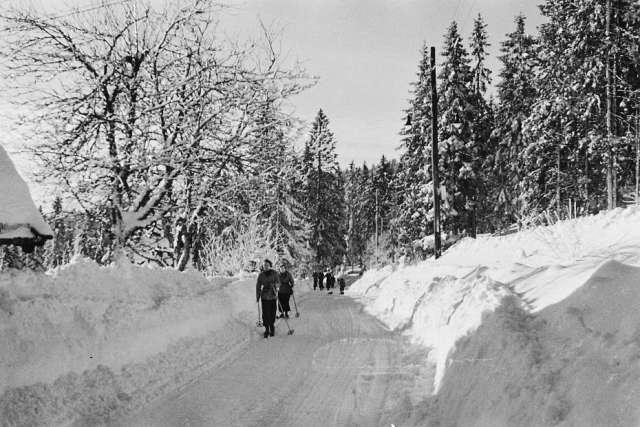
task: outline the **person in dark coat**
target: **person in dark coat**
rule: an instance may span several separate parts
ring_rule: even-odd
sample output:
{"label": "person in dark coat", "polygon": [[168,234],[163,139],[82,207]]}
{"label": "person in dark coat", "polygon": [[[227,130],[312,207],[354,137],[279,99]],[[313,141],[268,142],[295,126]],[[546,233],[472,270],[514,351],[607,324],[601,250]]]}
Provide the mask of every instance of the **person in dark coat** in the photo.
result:
{"label": "person in dark coat", "polygon": [[289,318],[290,304],[290,298],[293,293],[294,280],[291,274],[287,270],[286,266],[283,262],[280,267],[280,276],[279,274],[280,285],[278,293],[278,297],[280,313],[280,317]]}
{"label": "person in dark coat", "polygon": [[335,283],[335,278],[332,273],[331,270],[327,270],[326,275],[325,273],[326,287],[327,289],[329,294],[332,294]]}
{"label": "person in dark coat", "polygon": [[319,284],[319,289],[322,290],[323,290],[325,286],[324,285],[324,278],[325,278],[324,274],[320,271],[317,272],[318,276]]}
{"label": "person in dark coat", "polygon": [[344,275],[340,275],[340,276],[338,279],[338,283],[340,290],[340,294],[343,295],[346,284],[344,277]]}
{"label": "person in dark coat", "polygon": [[274,327],[276,316],[277,291],[279,284],[279,275],[276,271],[272,269],[272,264],[270,260],[265,259],[262,268],[262,270],[258,277],[256,287],[256,302],[261,300],[262,308],[262,318],[265,329],[264,338],[275,335],[275,331]]}
{"label": "person in dark coat", "polygon": [[320,281],[319,273],[316,271],[314,271],[312,275],[313,277],[313,288],[314,292],[316,290],[318,286],[318,282]]}

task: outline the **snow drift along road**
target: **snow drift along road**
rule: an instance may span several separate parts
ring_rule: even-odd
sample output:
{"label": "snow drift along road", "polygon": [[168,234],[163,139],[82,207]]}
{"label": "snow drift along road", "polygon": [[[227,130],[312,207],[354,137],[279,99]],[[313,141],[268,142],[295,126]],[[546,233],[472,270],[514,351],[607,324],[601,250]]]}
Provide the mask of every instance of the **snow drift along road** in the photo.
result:
{"label": "snow drift along road", "polygon": [[[482,323],[483,313],[496,311],[505,297],[512,297],[526,312],[535,313],[564,300],[587,282],[606,261],[613,260],[630,265],[640,265],[640,208],[629,208],[558,223],[548,227],[540,227],[501,237],[482,236],[477,239],[465,239],[446,252],[440,260],[428,260],[413,266],[400,266],[394,270],[390,267],[368,272],[347,293],[365,303],[367,311],[378,317],[390,328],[403,332],[414,341],[430,348],[429,361],[436,365],[435,390],[439,390],[448,368],[451,364],[450,358],[459,339],[473,333]],[[622,304],[631,304],[632,298],[625,301],[625,295],[619,295]],[[640,283],[638,289],[630,288],[626,292],[640,292]]]}
{"label": "snow drift along road", "polygon": [[517,299],[508,299],[493,313],[488,313],[477,332],[459,341],[451,357],[439,394],[426,407],[422,425],[525,426],[638,426],[640,421],[640,306],[640,269],[609,260],[601,266],[584,285],[567,298],[534,314],[523,310]]}
{"label": "snow drift along road", "polygon": [[105,267],[86,260],[77,261],[47,274],[28,272],[8,272],[0,274],[0,415],[1,425],[56,424],[87,416],[102,415],[141,404],[170,387],[184,383],[247,339],[246,327],[253,324],[254,279],[231,281],[227,279],[208,280],[197,272],[180,273],[174,270],[137,267],[127,263]]}

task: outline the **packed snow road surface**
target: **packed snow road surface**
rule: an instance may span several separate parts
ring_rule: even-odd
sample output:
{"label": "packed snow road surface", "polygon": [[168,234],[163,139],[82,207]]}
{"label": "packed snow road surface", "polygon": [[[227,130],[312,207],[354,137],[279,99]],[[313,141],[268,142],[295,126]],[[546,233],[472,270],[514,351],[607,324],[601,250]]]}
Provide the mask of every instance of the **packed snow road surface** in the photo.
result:
{"label": "packed snow road surface", "polygon": [[318,292],[297,296],[301,317],[288,320],[295,333],[289,337],[284,320],[277,320],[275,338],[262,339],[263,328],[256,328],[247,344],[207,373],[181,389],[154,402],[143,410],[113,424],[120,426],[201,426],[223,425],[246,426],[308,426],[383,425],[412,423],[412,408],[432,392],[433,371],[424,365],[425,349],[408,345],[401,336],[389,332],[373,317],[363,312],[361,306],[350,298]]}

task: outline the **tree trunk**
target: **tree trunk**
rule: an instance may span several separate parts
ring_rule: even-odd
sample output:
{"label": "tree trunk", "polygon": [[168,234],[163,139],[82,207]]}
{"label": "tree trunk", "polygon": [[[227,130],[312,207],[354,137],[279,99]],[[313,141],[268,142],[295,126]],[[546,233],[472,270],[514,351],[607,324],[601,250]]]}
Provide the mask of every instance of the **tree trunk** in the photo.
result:
{"label": "tree trunk", "polygon": [[606,126],[607,148],[606,173],[607,195],[607,208],[610,210],[614,208],[614,178],[613,171],[614,167],[613,160],[612,137],[612,101],[611,50],[611,28],[612,0],[606,0],[606,29],[605,33],[606,47],[606,65],[605,69],[606,89]]}
{"label": "tree trunk", "polygon": [[557,176],[556,181],[556,208],[559,213],[561,209],[561,189],[560,185],[561,179],[561,148],[559,144],[557,148],[556,159]]}
{"label": "tree trunk", "polygon": [[640,117],[638,116],[638,112],[636,112],[635,140],[635,149],[636,153],[635,166],[635,203],[637,206],[640,202],[640,143],[640,139],[639,135],[638,126],[640,123]]}

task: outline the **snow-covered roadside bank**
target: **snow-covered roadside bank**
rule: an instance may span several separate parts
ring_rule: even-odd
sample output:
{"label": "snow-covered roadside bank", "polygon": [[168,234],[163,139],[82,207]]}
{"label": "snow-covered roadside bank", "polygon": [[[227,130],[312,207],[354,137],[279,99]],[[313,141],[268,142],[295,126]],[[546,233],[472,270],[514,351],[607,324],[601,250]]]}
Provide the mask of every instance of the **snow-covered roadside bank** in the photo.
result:
{"label": "snow-covered roadside bank", "polygon": [[440,388],[457,341],[476,330],[482,322],[484,313],[496,311],[506,296],[512,296],[527,312],[536,313],[565,299],[586,283],[605,262],[612,260],[629,265],[640,265],[640,208],[629,208],[558,223],[548,227],[541,227],[502,237],[483,236],[476,239],[465,239],[449,250],[437,261],[429,260],[413,266],[387,267],[381,270],[368,272],[348,290],[348,294],[360,300],[368,312],[380,318],[389,328],[404,332],[414,341],[429,348],[429,361],[436,364],[435,391]]}
{"label": "snow-covered roadside bank", "polygon": [[208,280],[197,272],[180,273],[172,270],[136,267],[129,264],[101,267],[89,261],[79,260],[48,275],[26,272],[0,273],[0,417],[3,425],[66,424],[80,419],[97,421],[119,411],[140,405],[156,395],[187,382],[201,370],[224,358],[248,337],[247,329],[254,326],[254,278]]}
{"label": "snow-covered roadside bank", "polygon": [[640,269],[613,260],[603,263],[586,283],[565,299],[534,313],[526,312],[516,298],[506,298],[495,312],[486,313],[478,330],[457,342],[455,351],[450,354],[447,370],[437,395],[425,402],[420,425],[501,426],[581,426],[634,427],[640,424]]}

